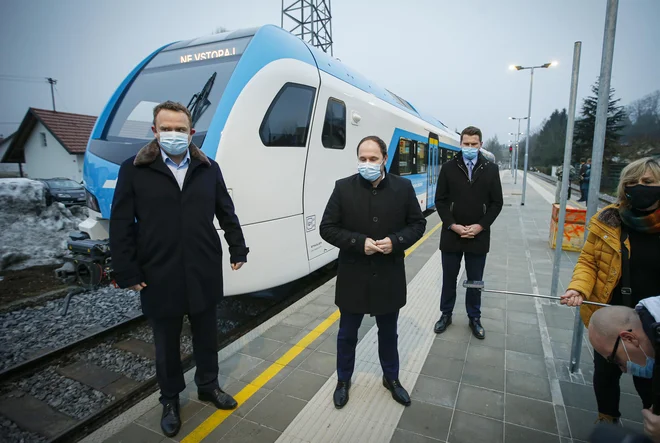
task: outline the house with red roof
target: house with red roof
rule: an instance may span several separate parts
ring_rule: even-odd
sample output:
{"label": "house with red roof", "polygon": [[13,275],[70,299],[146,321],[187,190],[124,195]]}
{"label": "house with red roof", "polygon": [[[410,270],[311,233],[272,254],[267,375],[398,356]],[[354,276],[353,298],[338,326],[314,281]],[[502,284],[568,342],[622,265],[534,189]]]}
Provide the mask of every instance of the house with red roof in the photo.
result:
{"label": "house with red roof", "polygon": [[11,137],[8,145],[0,157],[0,163],[13,163],[19,165],[19,176],[37,179],[64,177],[81,183],[84,155],[87,144],[97,118],[93,116],[32,108],[29,108],[18,129]]}

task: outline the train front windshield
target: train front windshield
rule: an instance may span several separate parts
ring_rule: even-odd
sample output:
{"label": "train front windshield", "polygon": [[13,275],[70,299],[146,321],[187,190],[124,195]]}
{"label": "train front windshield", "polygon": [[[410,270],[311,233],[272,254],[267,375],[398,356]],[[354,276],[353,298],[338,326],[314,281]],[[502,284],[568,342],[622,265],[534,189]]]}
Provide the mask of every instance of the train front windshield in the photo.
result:
{"label": "train front windshield", "polygon": [[106,136],[106,141],[132,142],[151,140],[153,136],[151,129],[153,118],[153,108],[158,104],[167,100],[179,102],[188,107],[193,115],[194,128],[201,136],[207,131],[224,90],[250,38],[244,38],[173,50],[165,50],[157,55],[147,64],[127,90],[114,116]]}

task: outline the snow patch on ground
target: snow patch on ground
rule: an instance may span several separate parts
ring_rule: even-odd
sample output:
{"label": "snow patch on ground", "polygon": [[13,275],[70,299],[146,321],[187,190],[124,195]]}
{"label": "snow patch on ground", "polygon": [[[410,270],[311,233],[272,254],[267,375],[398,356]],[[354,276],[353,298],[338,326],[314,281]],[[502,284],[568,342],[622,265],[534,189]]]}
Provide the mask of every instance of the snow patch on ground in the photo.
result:
{"label": "snow patch on ground", "polygon": [[45,185],[39,181],[22,178],[12,178],[8,179],[0,179],[0,270],[18,270],[41,265],[54,265],[62,263],[62,257],[67,254],[66,243],[69,233],[78,229],[78,225],[87,217],[87,208],[78,206],[67,208],[62,204],[55,202],[47,207],[45,201]]}

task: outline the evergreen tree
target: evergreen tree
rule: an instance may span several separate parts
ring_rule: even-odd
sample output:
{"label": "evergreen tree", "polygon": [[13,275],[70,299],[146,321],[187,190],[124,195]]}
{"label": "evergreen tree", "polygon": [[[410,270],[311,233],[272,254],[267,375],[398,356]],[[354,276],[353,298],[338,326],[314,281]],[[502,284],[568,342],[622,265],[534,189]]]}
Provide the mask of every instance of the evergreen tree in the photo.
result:
{"label": "evergreen tree", "polygon": [[543,122],[543,126],[539,133],[533,135],[533,141],[530,152],[530,165],[538,167],[547,167],[556,166],[562,164],[564,152],[566,135],[567,117],[566,109],[555,110],[548,119]]}
{"label": "evergreen tree", "polygon": [[[575,122],[573,157],[576,161],[582,158],[587,158],[591,157],[593,145],[599,85],[598,80],[592,87],[592,91],[593,95],[584,99],[581,112],[581,118]],[[604,159],[608,160],[619,153],[619,141],[626,117],[626,113],[623,107],[618,104],[621,99],[614,99],[615,90],[610,87],[604,151]]]}

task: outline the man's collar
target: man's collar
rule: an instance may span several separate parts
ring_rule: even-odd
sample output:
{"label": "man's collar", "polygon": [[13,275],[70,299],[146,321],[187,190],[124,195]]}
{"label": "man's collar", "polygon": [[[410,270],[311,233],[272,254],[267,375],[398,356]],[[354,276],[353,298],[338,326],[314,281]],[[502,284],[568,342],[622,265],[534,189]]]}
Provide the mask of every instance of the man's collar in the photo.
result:
{"label": "man's collar", "polygon": [[[169,157],[165,151],[161,148],[160,151],[163,161],[167,165],[168,161],[175,165],[177,164]],[[183,160],[180,165],[176,166],[184,165],[190,162],[191,160],[190,153],[190,149],[186,149],[186,154]]]}

